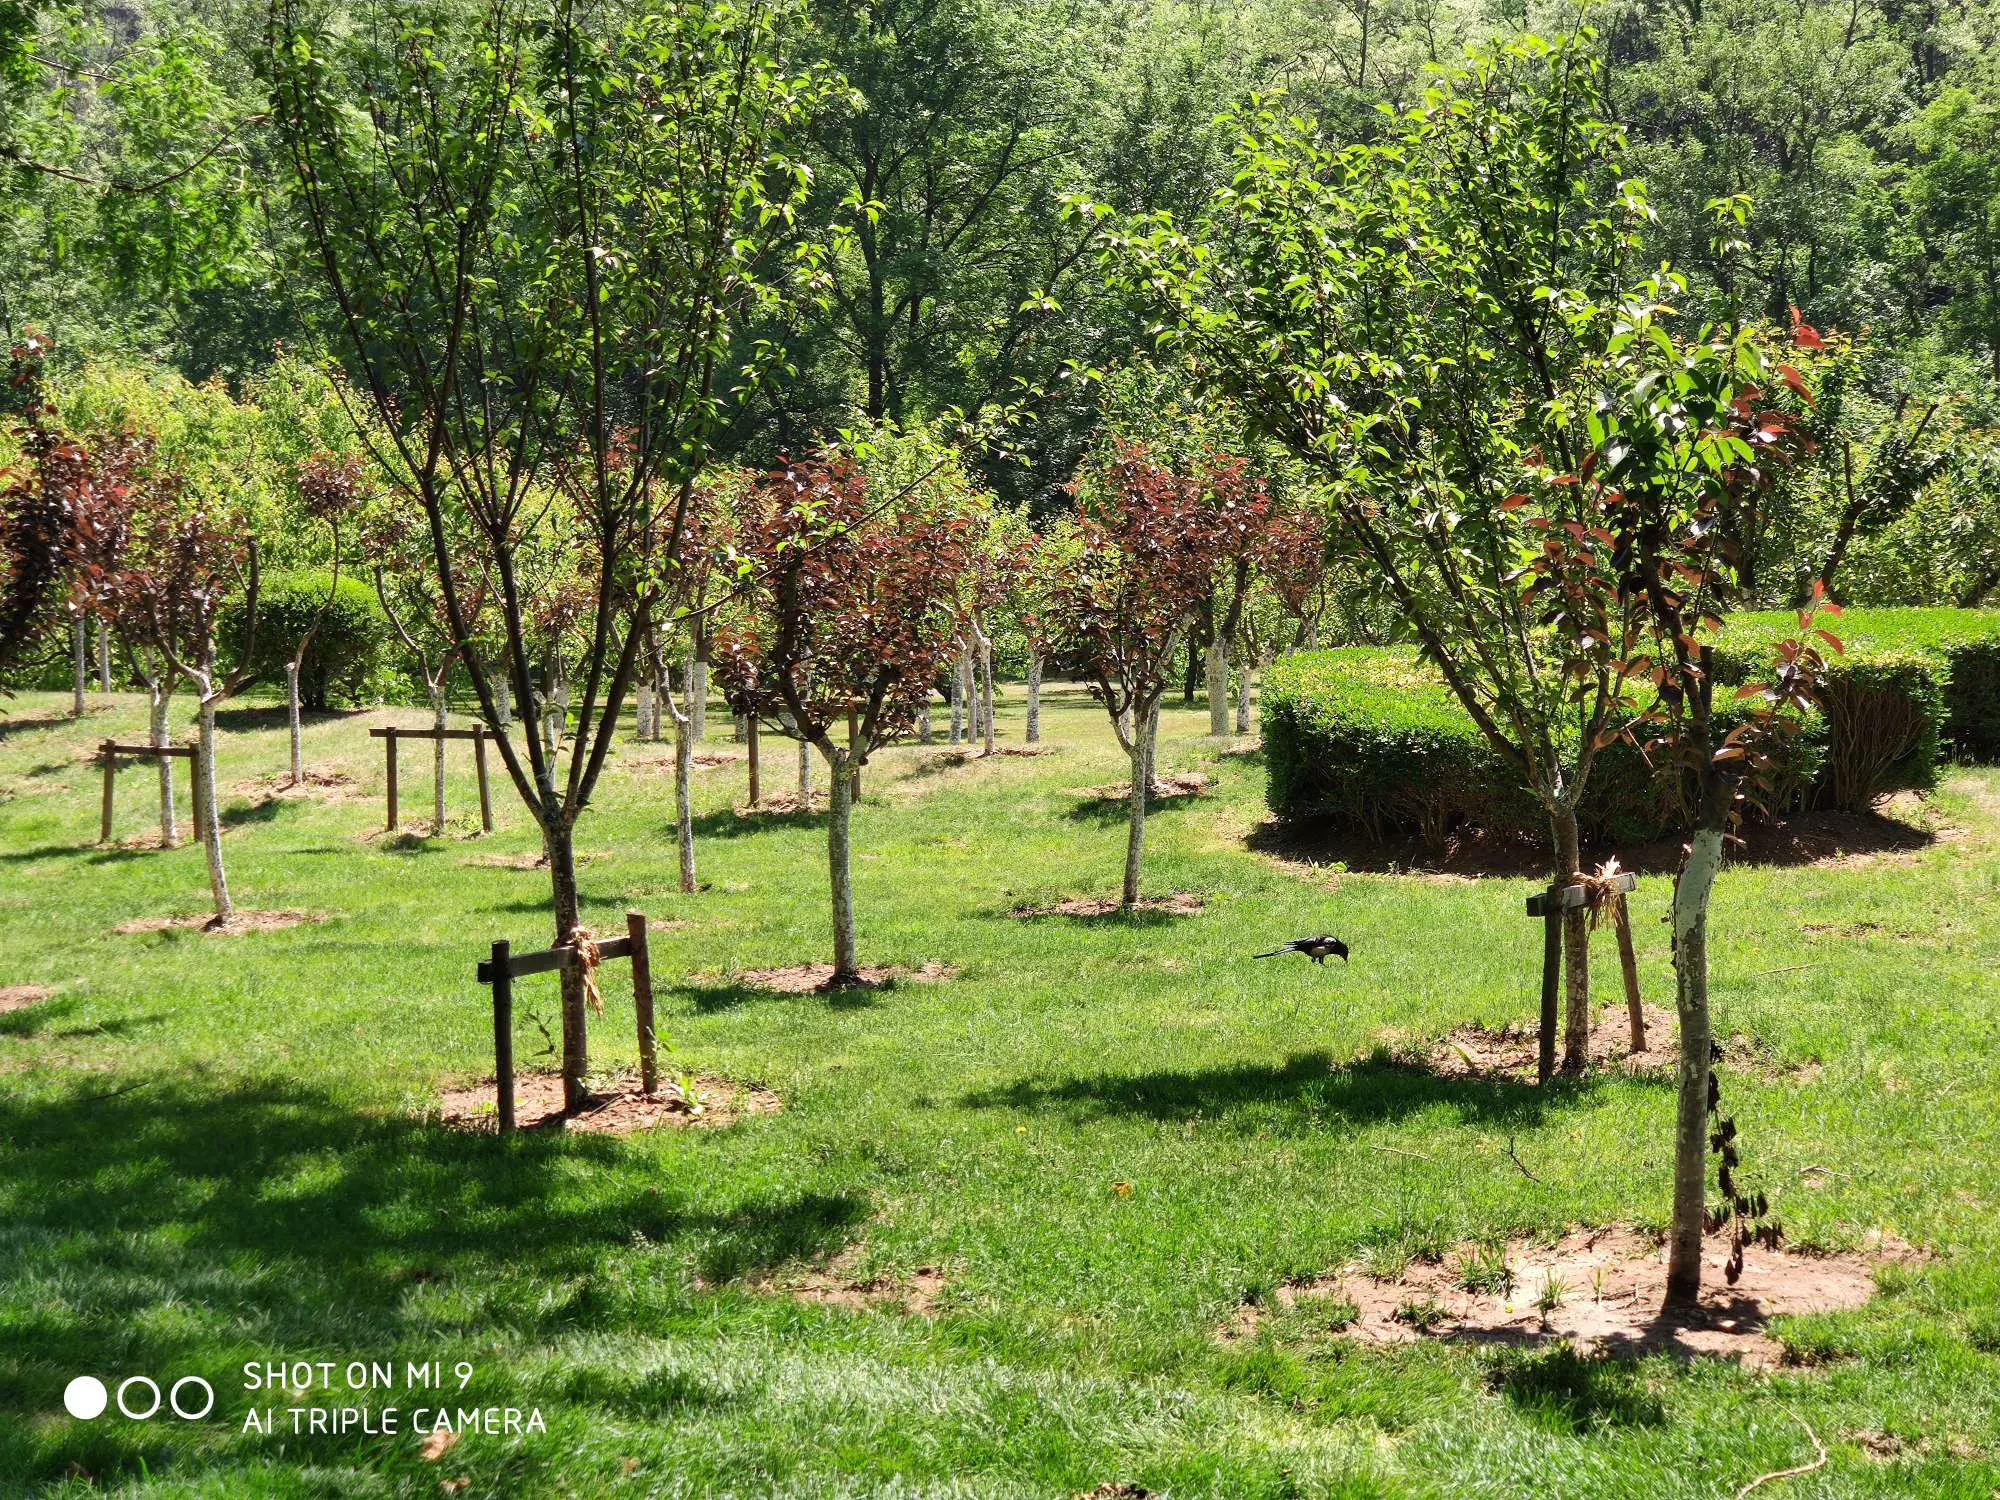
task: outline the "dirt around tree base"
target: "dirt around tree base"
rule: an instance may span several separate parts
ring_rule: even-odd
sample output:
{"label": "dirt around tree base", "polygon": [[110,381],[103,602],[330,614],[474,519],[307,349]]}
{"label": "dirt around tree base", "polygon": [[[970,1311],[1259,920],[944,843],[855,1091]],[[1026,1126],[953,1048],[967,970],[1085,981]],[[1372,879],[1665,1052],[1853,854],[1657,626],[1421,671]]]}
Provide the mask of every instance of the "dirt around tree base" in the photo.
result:
{"label": "dirt around tree base", "polygon": [[[1439,1077],[1454,1078],[1537,1077],[1539,1032],[1535,1024],[1522,1022],[1491,1028],[1475,1023],[1456,1028],[1432,1047],[1423,1059]],[[1588,1054],[1590,1067],[1637,1074],[1671,1069],[1677,1063],[1678,1025],[1676,1014],[1656,1005],[1643,1004],[1647,1046],[1643,1052],[1632,1052],[1628,1011],[1622,1003],[1601,1007],[1593,1018]],[[1559,1033],[1556,1044],[1557,1066],[1561,1065],[1562,1039]]]}
{"label": "dirt around tree base", "polygon": [[[517,1075],[514,1088],[517,1127],[523,1130],[564,1130],[583,1133],[625,1135],[662,1127],[722,1127],[746,1116],[776,1113],[783,1105],[774,1092],[706,1074],[693,1078],[693,1098],[684,1093],[680,1082],[661,1078],[653,1095],[643,1094],[636,1071],[593,1081],[593,1102],[576,1115],[565,1115],[563,1081],[559,1073],[536,1072]],[[491,1078],[443,1092],[437,1107],[442,1124],[461,1129],[497,1134],[496,1082]]]}
{"label": "dirt around tree base", "polygon": [[[1154,778],[1148,797],[1153,801],[1168,801],[1205,795],[1214,786],[1214,779],[1202,772],[1185,772]],[[1100,801],[1124,801],[1130,798],[1132,783],[1128,780],[1100,786],[1068,789],[1070,794]]]}
{"label": "dirt around tree base", "polygon": [[1123,907],[1116,897],[1067,897],[1048,905],[1023,905],[1013,908],[1010,914],[1023,919],[1058,917],[1093,919],[1114,916],[1124,911],[1181,916],[1199,915],[1205,908],[1204,898],[1194,893],[1180,892],[1166,897],[1141,899],[1130,908]]}
{"label": "dirt around tree base", "polygon": [[46,987],[31,984],[27,985],[0,986],[0,1015],[27,1009],[50,998],[54,992]]}
{"label": "dirt around tree base", "polygon": [[367,797],[354,776],[343,770],[305,768],[299,783],[292,783],[288,771],[237,782],[233,790],[258,802],[289,798],[314,798],[329,802],[346,802],[362,800]]}
{"label": "dirt around tree base", "polygon": [[[886,1310],[927,1318],[934,1317],[938,1300],[948,1284],[947,1276],[938,1267],[922,1266],[904,1276],[875,1275],[866,1277],[859,1273],[860,1251],[852,1246],[818,1266],[794,1275],[758,1280],[749,1289],[761,1295],[780,1295],[808,1304],[840,1307],[855,1311]],[[697,1282],[698,1289],[706,1289],[706,1283]]]}
{"label": "dirt around tree base", "polygon": [[[1465,1244],[1440,1264],[1412,1264],[1396,1279],[1376,1279],[1357,1267],[1279,1289],[1270,1300],[1280,1311],[1309,1306],[1341,1334],[1366,1343],[1401,1344],[1427,1337],[1461,1343],[1534,1347],[1565,1340],[1581,1353],[1627,1357],[1656,1352],[1730,1359],[1756,1369],[1783,1363],[1786,1350],[1768,1331],[1772,1317],[1860,1308],[1875,1293],[1874,1268],[1886,1262],[1910,1263],[1922,1258],[1912,1247],[1888,1238],[1879,1254],[1817,1254],[1749,1247],[1740,1279],[1733,1288],[1725,1282],[1728,1239],[1711,1235],[1703,1245],[1703,1287],[1697,1305],[1685,1312],[1663,1313],[1667,1256],[1661,1242],[1623,1227],[1573,1230],[1551,1247],[1516,1238],[1505,1246],[1506,1291],[1487,1280],[1488,1290],[1470,1291],[1459,1285],[1473,1267],[1494,1278],[1493,1254]],[[1251,1335],[1270,1309],[1253,1303],[1241,1309],[1223,1337]]]}
{"label": "dirt around tree base", "polygon": [[928,961],[914,970],[900,966],[863,966],[859,972],[859,982],[840,986],[834,984],[834,966],[825,962],[776,968],[743,970],[730,977],[738,984],[782,994],[822,993],[841,988],[878,988],[902,980],[921,983],[942,982],[956,977],[956,967],[936,961]]}
{"label": "dirt around tree base", "polygon": [[807,801],[802,802],[795,792],[765,793],[754,806],[747,803],[737,805],[734,810],[738,818],[774,817],[828,811],[829,801],[827,793],[815,790]]}
{"label": "dirt around tree base", "polygon": [[196,931],[211,935],[231,935],[255,931],[271,931],[326,921],[326,914],[296,910],[256,911],[239,909],[225,922],[219,922],[211,913],[136,919],[110,929],[116,935],[131,935],[174,930]]}

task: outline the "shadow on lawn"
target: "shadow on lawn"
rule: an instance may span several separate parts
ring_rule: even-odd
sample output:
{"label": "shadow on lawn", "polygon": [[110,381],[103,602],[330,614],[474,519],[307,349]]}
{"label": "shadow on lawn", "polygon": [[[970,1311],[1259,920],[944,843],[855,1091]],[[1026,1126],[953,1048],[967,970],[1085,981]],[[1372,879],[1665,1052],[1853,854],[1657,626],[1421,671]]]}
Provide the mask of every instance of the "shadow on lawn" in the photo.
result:
{"label": "shadow on lawn", "polygon": [[827,814],[822,811],[805,811],[795,807],[749,810],[732,807],[694,816],[691,820],[692,828],[697,837],[723,839],[744,837],[776,829],[820,829],[826,826]]}
{"label": "shadow on lawn", "polygon": [[[0,1296],[0,1475],[52,1479],[75,1462],[99,1478],[201,1462],[183,1423],[51,1424],[64,1383],[78,1371],[204,1374],[217,1388],[217,1421],[241,1423],[243,1359],[294,1356],[323,1359],[452,1358],[497,1334],[534,1341],[590,1328],[627,1328],[637,1314],[620,1278],[642,1259],[687,1260],[712,1284],[830,1251],[845,1242],[869,1206],[851,1193],[753,1196],[730,1207],[696,1202],[650,1152],[606,1138],[533,1133],[502,1141],[394,1116],[361,1114],[312,1087],[280,1080],[206,1090],[160,1074],[110,1087],[101,1076],[62,1098],[0,1097],[0,1210],[11,1290]],[[480,1358],[478,1403],[530,1405],[504,1360]],[[651,1328],[687,1297],[673,1271],[644,1269]],[[300,1459],[337,1461],[356,1452],[354,1438],[290,1438]]]}
{"label": "shadow on lawn", "polygon": [[1425,1065],[1380,1053],[1352,1063],[1336,1064],[1326,1052],[1295,1053],[1278,1065],[1242,1064],[1196,1070],[1096,1074],[1054,1084],[1025,1080],[963,1096],[966,1107],[1066,1111],[1081,1117],[1128,1113],[1176,1123],[1206,1117],[1224,1121],[1241,1112],[1258,1129],[1271,1127],[1273,1108],[1287,1116],[1283,1127],[1304,1131],[1322,1128],[1330,1118],[1362,1124],[1403,1117],[1440,1104],[1456,1109],[1464,1120],[1526,1127],[1537,1123],[1550,1107],[1572,1102],[1598,1086],[1594,1077],[1555,1080],[1547,1090],[1513,1078],[1458,1078],[1442,1076]]}

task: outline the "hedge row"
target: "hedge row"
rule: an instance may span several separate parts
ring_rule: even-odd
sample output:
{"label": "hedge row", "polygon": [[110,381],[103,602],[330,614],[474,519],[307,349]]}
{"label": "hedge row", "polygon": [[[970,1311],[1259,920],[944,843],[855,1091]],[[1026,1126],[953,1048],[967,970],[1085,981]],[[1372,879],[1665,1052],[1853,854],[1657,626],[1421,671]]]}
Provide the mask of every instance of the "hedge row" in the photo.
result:
{"label": "hedge row", "polygon": [[[1461,824],[1540,834],[1546,827],[1539,807],[1436,675],[1407,648],[1348,648],[1286,657],[1272,668],[1262,699],[1271,806],[1282,819],[1333,822],[1378,838],[1414,834],[1435,843]],[[1858,610],[1831,622],[1847,649],[1834,657],[1822,686],[1825,713],[1813,714],[1789,745],[1764,796],[1766,810],[1782,814],[1810,807],[1864,809],[1885,793],[1933,785],[1946,747],[1968,758],[2000,756],[2000,611]],[[1654,776],[1636,749],[1620,743],[1600,754],[1582,816],[1588,832],[1622,840],[1653,838],[1679,824],[1673,788]],[[1797,627],[1791,614],[1739,616],[1718,643],[1717,677],[1733,682],[1755,679],[1768,662],[1765,645]],[[1743,712],[1732,697],[1717,706],[1725,721]]]}

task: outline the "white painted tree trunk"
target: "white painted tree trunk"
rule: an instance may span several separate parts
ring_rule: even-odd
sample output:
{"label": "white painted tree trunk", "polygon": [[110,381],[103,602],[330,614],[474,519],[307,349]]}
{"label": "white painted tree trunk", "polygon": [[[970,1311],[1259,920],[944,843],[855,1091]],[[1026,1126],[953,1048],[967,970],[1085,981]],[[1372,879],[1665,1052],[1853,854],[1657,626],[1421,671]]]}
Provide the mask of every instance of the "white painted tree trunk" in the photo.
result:
{"label": "white painted tree trunk", "polygon": [[1230,729],[1229,674],[1227,643],[1217,639],[1208,645],[1206,655],[1207,694],[1209,713],[1209,735],[1219,737],[1228,736]]}
{"label": "white painted tree trunk", "polygon": [[797,736],[798,750],[797,777],[797,798],[801,811],[809,810],[812,792],[812,778],[811,745],[799,728],[795,720],[790,714],[785,714],[783,721],[788,732]]}
{"label": "white painted tree trunk", "polygon": [[73,693],[72,716],[80,719],[86,712],[86,680],[87,624],[86,618],[80,615],[76,618],[73,649]]}
{"label": "white painted tree trunk", "polygon": [[[684,894],[696,891],[696,874],[691,805],[692,731],[693,708],[691,699],[685,709],[672,709],[674,723],[676,819],[679,888]],[[689,678],[695,675],[690,667]]]}
{"label": "white painted tree trunk", "polygon": [[1040,739],[1040,722],[1043,661],[1040,652],[1030,652],[1027,675],[1027,719],[1025,737],[1026,743],[1038,743]]}
{"label": "white painted tree trunk", "polygon": [[690,732],[693,740],[699,742],[705,739],[709,682],[709,663],[704,655],[692,659],[688,668],[687,711],[690,721]]}
{"label": "white painted tree trunk", "polygon": [[1239,665],[1236,700],[1235,731],[1238,735],[1248,734],[1250,730],[1252,690],[1252,674],[1250,662],[1247,658]]}
{"label": "white painted tree trunk", "polygon": [[928,745],[933,742],[933,735],[931,723],[931,710],[927,698],[920,709],[918,721],[919,744]]}
{"label": "white painted tree trunk", "polygon": [[196,777],[200,777],[201,791],[198,800],[202,822],[200,833],[206,847],[206,858],[217,925],[227,924],[234,910],[227,882],[220,837],[219,790],[216,769],[216,700],[204,689],[199,709]]}
{"label": "white painted tree trunk", "polygon": [[1691,1303],[1699,1292],[1707,1168],[1707,1123],[1713,1027],[1708,995],[1707,914],[1723,851],[1722,831],[1701,827],[1695,831],[1676,883],[1672,910],[1680,1044],[1677,1096],[1672,1224],[1669,1238],[1668,1303]]}
{"label": "white painted tree trunk", "polygon": [[852,802],[851,789],[853,758],[836,745],[830,759],[829,870],[834,946],[834,982],[848,982],[859,978],[851,871],[850,831]]}
{"label": "white painted tree trunk", "polygon": [[[163,672],[154,676],[148,685],[149,709],[149,742],[157,747],[170,745],[169,708],[172,695],[170,681]],[[159,787],[161,840],[167,848],[177,845],[179,837],[174,799],[173,760],[169,757],[159,757],[157,762]]]}
{"label": "white painted tree trunk", "polygon": [[991,641],[982,634],[980,638],[978,667],[980,680],[980,695],[983,732],[983,753],[988,757],[995,753],[993,658]]}
{"label": "white painted tree trunk", "polygon": [[748,739],[748,729],[749,721],[748,716],[742,713],[734,713],[733,718],[733,738],[736,743],[746,743]]}
{"label": "white painted tree trunk", "polygon": [[98,689],[101,693],[111,693],[112,687],[109,630],[106,622],[98,621],[96,635],[96,662]]}
{"label": "white painted tree trunk", "polygon": [[295,659],[286,663],[288,723],[290,739],[290,784],[297,787],[302,780],[301,713],[299,683],[299,662]]}
{"label": "white painted tree trunk", "polygon": [[635,697],[635,731],[638,741],[647,742],[653,738],[655,707],[655,695],[651,683],[643,680],[637,686]]}
{"label": "white painted tree trunk", "polygon": [[950,723],[948,743],[953,746],[960,745],[962,737],[962,680],[956,662],[954,662],[949,681]]}
{"label": "white painted tree trunk", "polygon": [[434,787],[432,836],[441,837],[445,831],[446,809],[445,777],[446,771],[446,743],[441,733],[447,728],[447,711],[445,695],[441,689],[433,689],[434,729],[440,733],[433,741]]}

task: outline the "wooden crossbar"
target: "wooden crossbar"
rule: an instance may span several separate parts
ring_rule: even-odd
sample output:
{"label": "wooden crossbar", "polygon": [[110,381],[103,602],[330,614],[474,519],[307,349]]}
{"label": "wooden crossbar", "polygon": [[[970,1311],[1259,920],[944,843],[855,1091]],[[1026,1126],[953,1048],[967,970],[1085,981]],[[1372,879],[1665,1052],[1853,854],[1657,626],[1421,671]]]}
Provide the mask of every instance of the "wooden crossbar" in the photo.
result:
{"label": "wooden crossbar", "polygon": [[197,752],[194,746],[178,746],[130,745],[107,741],[100,746],[100,754],[112,757],[185,758],[192,760]]}
{"label": "wooden crossbar", "polygon": [[373,728],[369,736],[385,740],[386,827],[393,832],[399,823],[399,772],[398,745],[403,738],[433,741],[468,740],[473,743],[483,832],[492,833],[494,826],[486,749],[491,732],[482,724],[469,729],[411,729],[394,726]]}
{"label": "wooden crossbar", "polygon": [[483,727],[469,729],[421,729],[394,727],[377,727],[369,731],[370,737],[433,740],[476,740],[486,737],[490,732]]}
{"label": "wooden crossbar", "polygon": [[[1572,885],[1553,889],[1526,898],[1526,913],[1531,916],[1547,916],[1551,910],[1560,911],[1593,905],[1597,887],[1583,885]],[[1636,888],[1637,876],[1629,871],[1611,877],[1618,892],[1629,893]]]}
{"label": "wooden crossbar", "polygon": [[[493,942],[490,958],[476,964],[477,982],[491,986],[496,1068],[497,1120],[500,1133],[511,1133],[515,1127],[514,1076],[512,1034],[512,983],[514,978],[563,969],[576,963],[575,948],[556,948],[515,956],[505,939]],[[642,1091],[650,1096],[657,1089],[658,1077],[654,1006],[645,914],[628,910],[625,937],[608,939],[596,944],[600,960],[631,959]]]}
{"label": "wooden crossbar", "polygon": [[[1561,930],[1563,913],[1593,904],[1601,887],[1593,883],[1554,887],[1526,898],[1526,914],[1544,919],[1543,965],[1540,1000],[1537,1071],[1539,1081],[1546,1084],[1554,1074],[1555,1036],[1558,1024],[1558,981],[1561,964]],[[1629,871],[1612,876],[1612,884],[1621,895],[1635,890],[1638,877]]]}
{"label": "wooden crossbar", "polygon": [[188,761],[197,841],[206,842],[207,822],[204,811],[204,792],[196,746],[128,744],[107,740],[100,743],[97,759],[103,771],[99,843],[110,843],[113,831],[118,763],[120,759],[148,759],[158,763],[181,757]]}

